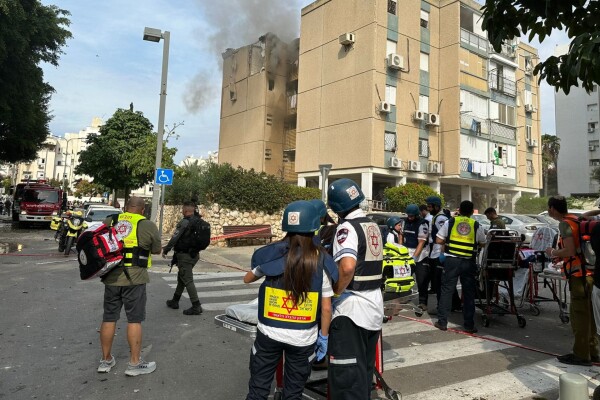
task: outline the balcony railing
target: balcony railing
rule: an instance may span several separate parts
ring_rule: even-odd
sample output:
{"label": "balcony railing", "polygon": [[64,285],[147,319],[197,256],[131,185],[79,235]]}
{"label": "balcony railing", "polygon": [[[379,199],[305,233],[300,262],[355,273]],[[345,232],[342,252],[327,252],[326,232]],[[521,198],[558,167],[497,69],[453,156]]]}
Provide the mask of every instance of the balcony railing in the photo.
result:
{"label": "balcony railing", "polygon": [[500,54],[496,52],[491,44],[489,46],[489,52],[499,54],[510,59],[514,59],[516,58],[518,45],[514,42],[509,42],[511,43],[504,43],[501,45],[501,49]]}
{"label": "balcony railing", "polygon": [[494,121],[467,114],[461,114],[461,128],[467,130],[473,135],[485,137],[491,139],[494,137],[499,137],[511,140],[516,140],[516,128],[511,127]]}
{"label": "balcony railing", "polygon": [[489,78],[488,80],[490,89],[503,93],[512,97],[516,97],[516,83],[512,80],[503,76],[495,70],[489,73]]}
{"label": "balcony railing", "polygon": [[488,51],[489,43],[487,39],[478,35],[461,28],[461,42],[469,45],[479,49],[487,53]]}

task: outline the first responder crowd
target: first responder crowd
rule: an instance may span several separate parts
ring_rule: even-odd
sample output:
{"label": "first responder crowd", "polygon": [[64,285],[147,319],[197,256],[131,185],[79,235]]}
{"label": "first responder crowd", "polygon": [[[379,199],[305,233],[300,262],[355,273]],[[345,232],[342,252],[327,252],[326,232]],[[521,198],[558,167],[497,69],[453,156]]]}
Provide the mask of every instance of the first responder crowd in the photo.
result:
{"label": "first responder crowd", "polygon": [[[477,254],[486,242],[486,231],[472,216],[474,209],[472,201],[462,201],[454,217],[443,208],[440,196],[428,196],[424,208],[412,203],[406,209],[407,218],[391,217],[387,222],[388,230],[385,239],[378,225],[366,216],[360,205],[365,197],[357,182],[344,178],[329,184],[326,203],[339,220],[336,225],[322,200],[296,201],[288,204],[283,213],[281,225],[285,235],[284,239],[255,250],[251,260],[251,270],[242,278],[246,284],[264,278],[259,290],[257,335],[250,352],[248,393],[246,399],[264,399],[268,397],[279,360],[284,357],[283,399],[300,399],[314,363],[326,363],[328,372],[328,395],[330,399],[369,399],[373,388],[376,351],[384,317],[384,301],[381,288],[384,245],[407,249],[414,269],[418,291],[418,308],[427,312],[431,285],[437,301],[437,320],[433,326],[445,332],[450,311],[463,311],[463,331],[472,334],[477,332],[474,319],[477,290]],[[194,203],[185,203],[182,208],[182,218],[167,245],[161,249],[160,236],[154,223],[144,218],[144,201],[132,196],[117,222],[118,231],[124,232],[125,263],[105,276],[104,311],[100,332],[102,355],[98,372],[109,372],[116,363],[111,351],[117,319],[123,306],[127,319],[127,338],[130,348],[130,358],[126,371],[129,376],[151,373],[156,369],[156,363],[141,359],[142,327],[146,312],[146,287],[152,254],[161,254],[165,258],[172,249],[178,266],[177,285],[173,298],[165,302],[170,309],[177,309],[184,290],[188,293],[192,306],[182,312],[187,315],[199,315],[203,311],[193,280],[193,269],[199,258],[198,250],[191,248],[187,229],[192,219],[200,216]],[[572,353],[557,357],[561,363],[583,365],[600,362],[596,334],[600,334],[595,322],[600,320],[600,278],[577,257],[578,225],[568,212],[565,197],[555,196],[548,199],[548,214],[559,221],[559,237],[556,248],[546,248],[547,257],[561,262],[571,293],[570,314],[574,341]],[[506,229],[493,207],[484,211],[494,229]],[[584,218],[600,218],[599,210],[585,214]],[[462,302],[457,291],[458,279],[462,287]]]}

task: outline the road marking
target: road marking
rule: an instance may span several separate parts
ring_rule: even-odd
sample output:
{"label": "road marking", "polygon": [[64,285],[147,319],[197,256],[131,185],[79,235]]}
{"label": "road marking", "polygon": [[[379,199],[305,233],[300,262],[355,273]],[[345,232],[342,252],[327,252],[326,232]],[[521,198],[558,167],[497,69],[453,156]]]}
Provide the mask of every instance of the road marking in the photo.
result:
{"label": "road marking", "polygon": [[42,265],[58,263],[63,263],[66,261],[78,261],[78,259],[60,259],[62,260],[50,261],[36,263],[36,265]]}
{"label": "road marking", "polygon": [[[245,295],[249,295],[253,294],[258,295],[258,288],[252,288],[248,289],[224,290],[208,291],[198,292],[199,298],[221,297],[234,296]],[[178,284],[168,284],[172,288],[176,288]],[[184,295],[188,293],[186,292]]]}
{"label": "road marking", "polygon": [[560,375],[567,372],[583,375],[588,381],[588,391],[591,396],[594,389],[600,382],[592,378],[597,375],[598,369],[593,370],[589,367],[583,367],[561,364],[555,359],[550,359],[502,372],[491,374],[481,377],[421,392],[403,396],[403,400],[437,400],[442,399],[453,400],[476,399],[483,398],[487,400],[515,400],[527,398],[546,392],[557,389]]}
{"label": "road marking", "polygon": [[[241,278],[246,274],[242,272],[226,272],[220,273],[197,274],[194,274],[194,280],[204,280],[220,278],[228,278],[237,277]],[[163,276],[162,278],[167,281],[177,281],[177,275],[175,274],[167,276]]]}
{"label": "road marking", "polygon": [[[250,284],[246,284],[241,280],[224,280],[222,281],[205,281],[195,282],[196,288],[215,288],[231,286],[254,285],[260,285],[261,282],[254,282]],[[172,285],[174,284],[169,284]]]}

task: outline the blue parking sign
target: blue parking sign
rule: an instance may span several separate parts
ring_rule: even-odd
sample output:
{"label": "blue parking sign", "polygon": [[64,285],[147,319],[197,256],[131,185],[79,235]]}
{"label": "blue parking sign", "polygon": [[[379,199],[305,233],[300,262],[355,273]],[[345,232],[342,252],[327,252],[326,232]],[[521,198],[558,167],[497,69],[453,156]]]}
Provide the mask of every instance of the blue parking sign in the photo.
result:
{"label": "blue parking sign", "polygon": [[171,169],[164,169],[160,168],[156,170],[155,180],[155,184],[166,185],[172,185],[173,181],[173,177],[174,171]]}

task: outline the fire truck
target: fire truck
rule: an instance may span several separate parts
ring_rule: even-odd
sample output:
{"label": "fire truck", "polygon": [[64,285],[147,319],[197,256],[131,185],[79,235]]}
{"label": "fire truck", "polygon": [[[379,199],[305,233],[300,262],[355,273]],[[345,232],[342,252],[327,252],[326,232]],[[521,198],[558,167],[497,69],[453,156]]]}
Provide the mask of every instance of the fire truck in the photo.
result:
{"label": "fire truck", "polygon": [[44,180],[38,180],[36,181],[24,181],[16,185],[13,190],[12,213],[12,217],[13,221],[17,221],[21,224],[29,222],[41,222],[50,224],[53,216],[60,215],[63,204],[63,193],[61,189],[51,186]]}

